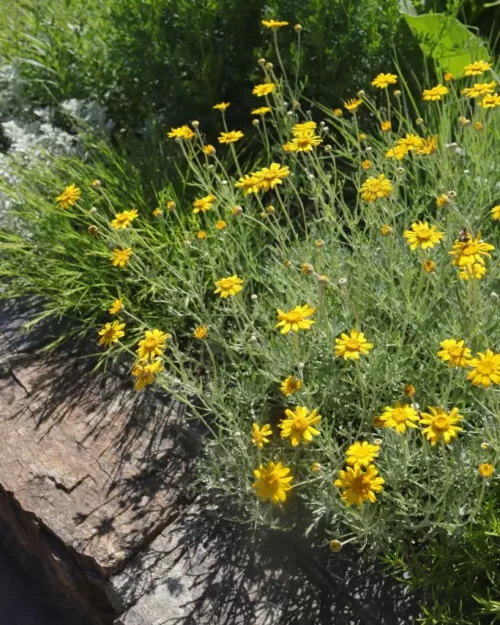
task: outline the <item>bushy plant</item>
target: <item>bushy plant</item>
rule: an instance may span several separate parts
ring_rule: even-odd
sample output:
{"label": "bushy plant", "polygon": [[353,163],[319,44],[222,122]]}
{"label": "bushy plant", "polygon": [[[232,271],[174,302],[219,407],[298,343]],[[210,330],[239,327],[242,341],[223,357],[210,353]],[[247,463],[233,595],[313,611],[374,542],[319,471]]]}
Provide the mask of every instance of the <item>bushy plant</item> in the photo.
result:
{"label": "bushy plant", "polygon": [[[227,124],[228,106],[222,101],[215,106],[221,119],[219,139],[208,143],[201,123],[174,128],[169,135],[189,171],[190,200],[174,198],[169,189],[158,192],[158,205],[145,205],[139,188],[118,165],[110,175],[102,164],[96,181],[90,165],[69,168],[69,160],[27,176],[12,192],[23,205],[16,215],[22,227],[2,233],[0,268],[9,295],[36,294],[45,298],[47,312],[79,316],[80,322],[95,329],[104,358],[122,356],[130,360],[131,378],[139,391],[153,383],[188,406],[191,418],[201,421],[207,432],[199,479],[211,490],[239,502],[242,517],[250,523],[297,528],[336,548],[349,541],[374,553],[411,553],[415,545],[451,544],[471,529],[498,489],[500,364],[498,300],[499,191],[498,184],[500,138],[495,70],[488,63],[476,62],[462,81],[439,75],[423,93],[422,102],[414,101],[403,75],[382,73],[344,104],[336,101],[321,109],[323,118],[313,120],[301,105],[300,81],[286,80],[278,51],[273,65],[261,61],[261,82],[252,89],[255,103],[253,136]],[[261,142],[257,162],[245,163],[245,144]],[[279,24],[269,23],[268,27],[280,36]]]}

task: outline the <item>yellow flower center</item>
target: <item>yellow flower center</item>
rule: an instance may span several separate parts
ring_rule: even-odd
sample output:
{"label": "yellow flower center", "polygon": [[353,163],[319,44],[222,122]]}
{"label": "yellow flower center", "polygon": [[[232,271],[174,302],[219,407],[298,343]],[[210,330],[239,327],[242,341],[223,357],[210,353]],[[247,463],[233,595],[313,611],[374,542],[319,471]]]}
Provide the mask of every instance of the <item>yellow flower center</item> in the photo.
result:
{"label": "yellow flower center", "polygon": [[152,349],[156,348],[159,344],[159,342],[156,338],[152,337],[150,337],[144,340],[144,346],[148,349]]}
{"label": "yellow flower center", "polygon": [[350,488],[357,493],[361,494],[366,493],[370,490],[370,482],[366,480],[364,474],[356,477],[352,480],[350,484]]}
{"label": "yellow flower center", "polygon": [[360,342],[358,340],[350,338],[345,344],[346,348],[350,351],[359,351],[361,346]]}
{"label": "yellow flower center", "polygon": [[268,487],[272,488],[277,486],[279,483],[279,479],[278,475],[274,472],[268,475],[265,479]]}
{"label": "yellow flower center", "polygon": [[396,423],[401,423],[406,422],[407,418],[407,414],[405,408],[401,407],[394,409],[391,416]]}
{"label": "yellow flower center", "polygon": [[285,318],[287,322],[293,324],[298,323],[303,320],[302,314],[300,312],[296,311],[291,311],[287,313]]}
{"label": "yellow flower center", "polygon": [[443,432],[449,429],[450,424],[447,416],[443,415],[439,416],[434,419],[432,424],[432,428],[437,431]]}
{"label": "yellow flower center", "polygon": [[231,289],[234,285],[232,280],[229,278],[224,278],[220,280],[220,285],[223,290],[227,290]]}
{"label": "yellow flower center", "polygon": [[253,437],[256,442],[263,442],[263,436],[262,432],[258,431],[253,433]]}
{"label": "yellow flower center", "polygon": [[477,372],[482,375],[489,375],[495,372],[495,367],[494,362],[490,361],[481,361],[477,364],[476,368]]}
{"label": "yellow flower center", "polygon": [[431,237],[431,232],[427,230],[420,230],[415,233],[416,238],[420,241],[426,241],[430,239]]}
{"label": "yellow flower center", "polygon": [[296,417],[294,420],[293,425],[293,429],[299,432],[305,432],[308,428],[309,426],[307,420],[303,417]]}

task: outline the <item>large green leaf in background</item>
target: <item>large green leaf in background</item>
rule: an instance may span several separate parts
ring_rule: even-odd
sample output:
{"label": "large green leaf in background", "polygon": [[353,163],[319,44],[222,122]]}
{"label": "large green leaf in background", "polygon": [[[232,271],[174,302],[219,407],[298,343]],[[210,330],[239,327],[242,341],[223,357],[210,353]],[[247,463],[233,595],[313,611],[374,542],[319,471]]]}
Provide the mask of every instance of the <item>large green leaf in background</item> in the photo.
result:
{"label": "large green leaf in background", "polygon": [[419,41],[420,46],[425,54],[433,59],[443,72],[449,71],[456,77],[463,75],[463,69],[465,65],[477,60],[489,61],[490,57],[483,40],[471,33],[467,27],[456,19],[448,15],[436,13],[417,16],[403,13],[403,17]]}

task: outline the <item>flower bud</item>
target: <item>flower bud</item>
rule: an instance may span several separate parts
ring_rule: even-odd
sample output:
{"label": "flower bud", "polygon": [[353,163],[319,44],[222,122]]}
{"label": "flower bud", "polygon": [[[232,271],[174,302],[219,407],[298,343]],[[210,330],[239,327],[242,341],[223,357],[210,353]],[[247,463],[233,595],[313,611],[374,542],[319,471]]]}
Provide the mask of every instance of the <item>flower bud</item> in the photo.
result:
{"label": "flower bud", "polygon": [[88,226],[88,231],[89,235],[93,236],[97,236],[97,235],[99,231],[97,226],[92,224]]}
{"label": "flower bud", "polygon": [[338,280],[338,285],[341,286],[345,286],[347,283],[347,278],[346,278],[343,277]]}
{"label": "flower bud", "polygon": [[336,539],[332,539],[329,544],[330,549],[333,553],[337,553],[341,551],[342,547],[342,543],[338,540]]}
{"label": "flower bud", "polygon": [[234,216],[236,216],[241,215],[243,211],[242,207],[240,205],[236,205],[231,208],[231,211]]}
{"label": "flower bud", "polygon": [[308,263],[303,263],[301,267],[301,270],[304,275],[311,275],[314,273],[314,269],[312,264]]}
{"label": "flower bud", "polygon": [[273,214],[275,211],[274,207],[271,205],[270,205],[266,207],[266,212],[269,214]]}
{"label": "flower bud", "polygon": [[192,127],[194,128],[198,128],[199,126],[199,121],[195,120],[194,119],[191,123]]}
{"label": "flower bud", "polygon": [[269,62],[265,62],[267,63],[265,65],[266,69],[271,70],[273,67],[273,63]]}
{"label": "flower bud", "polygon": [[416,119],[416,124],[418,125],[422,125],[424,121],[423,119],[419,117],[419,118]]}
{"label": "flower bud", "polygon": [[314,245],[318,248],[322,248],[324,245],[324,241],[321,239],[317,239],[314,243]]}
{"label": "flower bud", "polygon": [[393,92],[395,97],[399,97],[401,96],[401,92],[400,90],[396,90]]}
{"label": "flower bud", "polygon": [[294,29],[296,33],[300,33],[302,29],[303,28],[301,24],[295,24],[294,27]]}
{"label": "flower bud", "polygon": [[259,58],[257,62],[258,62],[259,65],[265,65],[266,62],[265,58]]}

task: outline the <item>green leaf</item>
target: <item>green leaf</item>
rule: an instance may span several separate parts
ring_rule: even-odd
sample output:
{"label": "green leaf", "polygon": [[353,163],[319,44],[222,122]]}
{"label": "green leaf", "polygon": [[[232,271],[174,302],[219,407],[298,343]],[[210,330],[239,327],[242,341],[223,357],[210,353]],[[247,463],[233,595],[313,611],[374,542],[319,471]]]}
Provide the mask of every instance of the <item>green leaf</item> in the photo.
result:
{"label": "green leaf", "polygon": [[448,15],[435,13],[418,16],[402,13],[408,25],[419,41],[420,47],[426,55],[432,58],[443,72],[449,71],[456,77],[462,76],[464,66],[478,60],[490,61],[490,56],[484,42],[478,37],[469,31],[467,27],[455,18]]}

